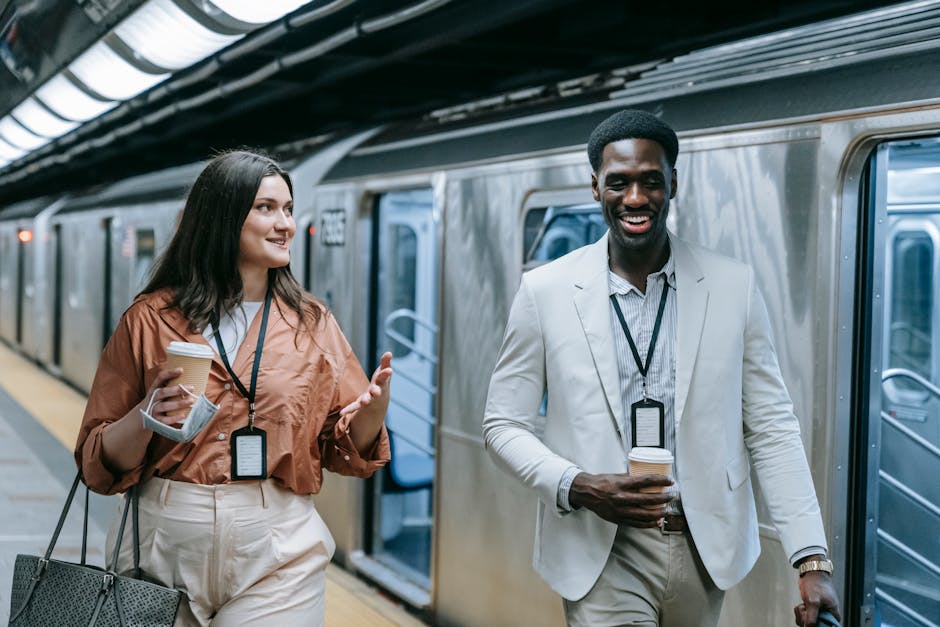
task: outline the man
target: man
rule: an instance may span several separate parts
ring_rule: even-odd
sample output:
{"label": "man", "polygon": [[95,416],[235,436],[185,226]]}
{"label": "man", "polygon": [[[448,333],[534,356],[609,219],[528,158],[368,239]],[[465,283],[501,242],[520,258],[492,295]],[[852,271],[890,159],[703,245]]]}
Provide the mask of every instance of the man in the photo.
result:
{"label": "man", "polygon": [[[679,239],[665,229],[670,201],[676,194],[678,141],[673,130],[656,117],[642,111],[621,111],[595,128],[588,143],[594,198],[599,201],[609,230],[599,241],[525,274],[511,309],[506,331],[489,390],[483,427],[485,443],[496,463],[539,493],[534,562],[535,569],[564,599],[568,624],[590,626],[635,624],[671,626],[716,625],[725,590],[737,584],[753,566],[761,550],[749,469],[754,467],[785,551],[800,572],[799,587],[803,602],[795,608],[797,624],[815,625],[821,608],[839,615],[820,513],[792,405],[782,379],[771,340],[768,314],[750,267]],[[627,452],[638,444],[664,447],[675,453],[675,486],[669,478],[627,474]],[[538,411],[547,393],[547,415]],[[670,485],[665,494],[648,490]]]}

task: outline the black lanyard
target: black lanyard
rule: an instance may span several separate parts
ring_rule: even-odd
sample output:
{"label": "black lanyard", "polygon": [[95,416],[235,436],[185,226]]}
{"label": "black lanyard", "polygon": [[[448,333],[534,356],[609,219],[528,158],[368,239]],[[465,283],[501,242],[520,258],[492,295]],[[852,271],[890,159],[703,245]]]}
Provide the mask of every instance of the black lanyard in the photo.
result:
{"label": "black lanyard", "polygon": [[646,399],[646,379],[647,373],[651,364],[663,316],[669,288],[668,282],[664,279],[663,289],[656,319],[650,342],[645,366],[641,361],[638,351],[622,312],[615,294],[611,294],[610,298],[622,328],[628,341],[632,354],[640,373],[643,378],[643,398]]}
{"label": "black lanyard", "polygon": [[249,405],[249,429],[253,429],[253,425],[255,413],[255,399],[258,375],[268,319],[272,298],[272,292],[270,287],[266,294],[262,319],[251,376],[250,390],[247,390],[233,370],[228,360],[224,346],[221,339],[217,323],[215,337],[220,356],[235,385],[244,397],[248,399]]}

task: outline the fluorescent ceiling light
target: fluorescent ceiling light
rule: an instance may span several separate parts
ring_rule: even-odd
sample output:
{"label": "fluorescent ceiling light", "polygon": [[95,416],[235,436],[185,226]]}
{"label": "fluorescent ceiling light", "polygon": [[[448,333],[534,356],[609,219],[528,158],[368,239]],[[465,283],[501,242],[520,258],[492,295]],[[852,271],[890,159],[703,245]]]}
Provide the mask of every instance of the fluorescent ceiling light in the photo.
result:
{"label": "fluorescent ceiling light", "polygon": [[254,24],[267,24],[287,14],[308,3],[311,0],[210,0],[210,2],[231,16],[243,22]]}
{"label": "fluorescent ceiling light", "polygon": [[56,75],[36,91],[35,96],[61,117],[78,122],[83,122],[93,119],[115,107],[119,103],[112,101],[103,101],[93,98],[80,89],[69,79],[61,75]]}
{"label": "fluorescent ceiling light", "polygon": [[242,35],[224,35],[211,31],[191,18],[171,0],[151,0],[114,29],[114,33],[137,54],[158,67],[171,70],[182,69],[200,61],[244,36]]}
{"label": "fluorescent ceiling light", "polygon": [[86,86],[102,97],[113,100],[128,100],[169,77],[170,73],[150,74],[137,69],[122,58],[103,41],[98,41],[71,64],[68,69]]}
{"label": "fluorescent ceiling light", "polygon": [[0,159],[6,159],[10,162],[15,160],[26,154],[27,151],[21,149],[11,145],[0,137]]}
{"label": "fluorescent ceiling light", "polygon": [[38,136],[28,130],[10,116],[6,116],[0,122],[0,134],[6,142],[28,151],[33,150],[42,146],[49,142],[49,138]]}
{"label": "fluorescent ceiling light", "polygon": [[77,122],[65,120],[51,113],[33,98],[29,98],[10,112],[14,117],[29,130],[38,135],[51,138],[60,137],[78,126]]}

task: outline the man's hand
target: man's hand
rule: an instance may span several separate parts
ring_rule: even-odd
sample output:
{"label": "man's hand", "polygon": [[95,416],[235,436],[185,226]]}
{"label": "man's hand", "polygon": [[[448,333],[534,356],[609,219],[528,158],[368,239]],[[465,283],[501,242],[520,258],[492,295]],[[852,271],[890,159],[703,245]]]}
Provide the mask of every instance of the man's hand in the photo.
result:
{"label": "man's hand", "polygon": [[[802,603],[794,607],[795,623],[798,627],[813,627],[817,625],[818,615],[821,610],[827,610],[840,621],[842,620],[838,598],[829,574],[822,571],[810,571],[799,578],[798,583]],[[823,556],[809,556],[804,560],[823,559]]]}
{"label": "man's hand", "polygon": [[598,475],[582,472],[576,476],[571,485],[569,493],[569,503],[574,507],[583,507],[592,511],[602,518],[611,522],[644,528],[656,527],[665,514],[665,504],[672,500],[673,496],[668,490],[658,493],[643,493],[640,489],[671,486],[674,482],[667,477],[654,475],[602,474]]}

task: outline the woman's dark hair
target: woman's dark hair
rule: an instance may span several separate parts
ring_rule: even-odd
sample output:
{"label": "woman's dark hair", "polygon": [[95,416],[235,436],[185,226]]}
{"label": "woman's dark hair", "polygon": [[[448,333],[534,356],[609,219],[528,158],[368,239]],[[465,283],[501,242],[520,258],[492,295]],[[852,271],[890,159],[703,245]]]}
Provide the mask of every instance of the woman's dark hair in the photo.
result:
{"label": "woman's dark hair", "polygon": [[[176,231],[168,247],[158,261],[143,294],[170,287],[174,295],[170,306],[180,308],[194,331],[201,331],[210,323],[217,321],[223,313],[231,313],[243,299],[243,287],[238,265],[241,230],[264,177],[275,175],[283,178],[293,196],[292,183],[288,173],[269,157],[252,152],[237,150],[223,153],[212,159],[198,176],[189,193]],[[274,293],[299,315],[301,326],[316,326],[324,312],[323,306],[306,294],[292,274],[289,266],[269,269],[269,283]]]}

